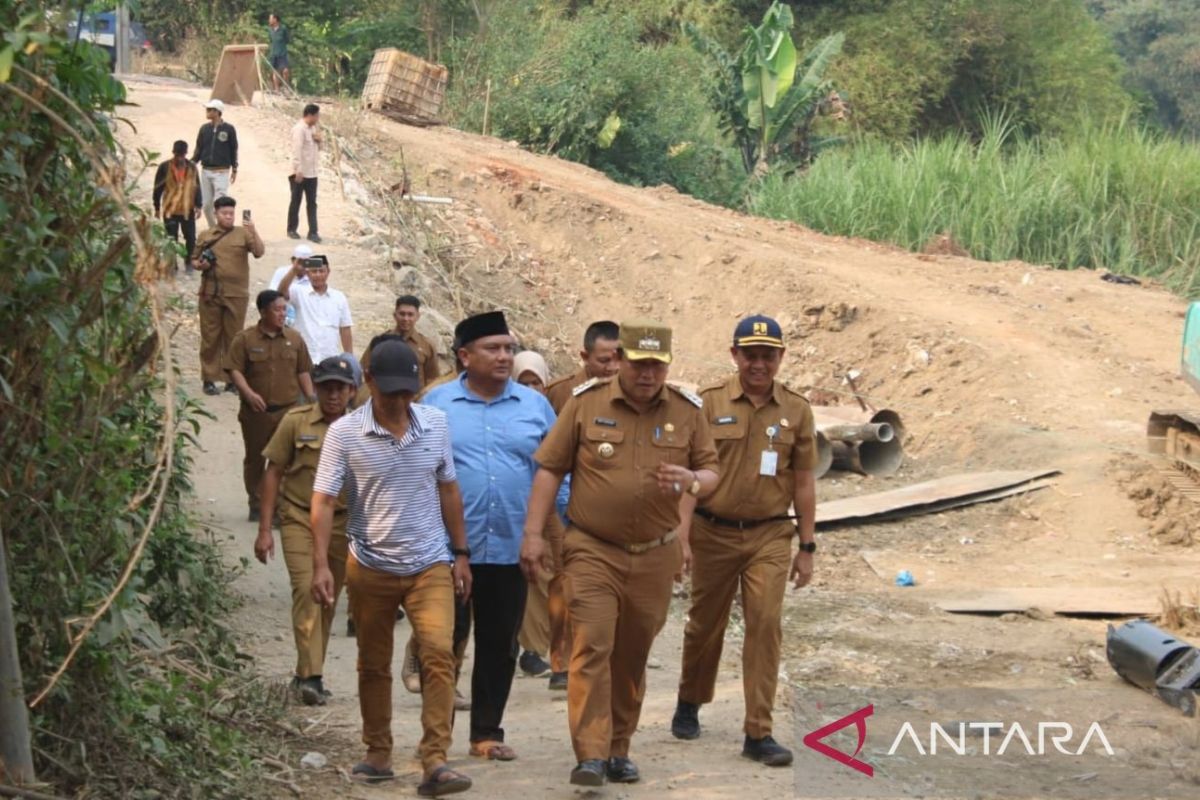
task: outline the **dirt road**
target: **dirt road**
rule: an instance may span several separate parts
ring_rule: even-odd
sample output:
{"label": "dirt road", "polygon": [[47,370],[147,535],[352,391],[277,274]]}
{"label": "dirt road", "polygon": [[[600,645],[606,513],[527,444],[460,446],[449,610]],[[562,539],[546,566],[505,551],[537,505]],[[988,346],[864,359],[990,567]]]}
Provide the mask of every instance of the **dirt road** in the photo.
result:
{"label": "dirt road", "polygon": [[[1136,481],[1146,414],[1151,407],[1200,405],[1175,374],[1182,303],[1161,290],[1102,284],[1096,274],[903,253],[882,245],[821,237],[797,226],[752,218],[705,205],[666,188],[640,189],[617,185],[587,168],[458,131],[408,128],[374,116],[330,110],[327,120],[342,138],[338,162],[325,158],[319,208],[335,287],[347,292],[354,313],[356,349],[389,325],[391,301],[400,286],[421,288],[441,331],[462,312],[503,306],[525,339],[564,371],[588,320],[648,312],[673,322],[680,356],[672,376],[699,383],[727,370],[725,350],[735,318],[758,310],[781,319],[792,342],[784,372],[795,384],[844,393],[843,373],[858,369],[860,390],[874,403],[899,409],[909,422],[908,464],[888,481],[842,476],[820,483],[820,497],[846,496],[967,469],[1055,467],[1065,471],[1056,489],[991,505],[907,522],[822,533],[815,585],[788,595],[778,739],[800,749],[787,708],[790,697],[824,687],[966,685],[1066,688],[1080,682],[1121,689],[1103,661],[1103,622],[1032,615],[981,618],[949,615],[932,609],[926,590],[963,588],[1066,586],[1084,593],[1141,585],[1195,586],[1198,552],[1150,534],[1159,517],[1129,499],[1120,482]],[[612,797],[658,797],[668,790],[702,798],[794,796],[793,771],[766,769],[740,759],[740,625],[730,627],[717,702],[703,711],[704,737],[690,744],[673,740],[667,729],[675,695],[684,603],[678,602],[654,650],[647,701],[634,751],[644,782],[605,790]],[[477,796],[505,799],[573,796],[565,778],[572,763],[563,698],[547,692],[543,680],[517,679],[505,724],[520,760],[503,766],[470,760],[460,735],[453,762],[476,778]],[[240,177],[231,192],[258,222],[268,254],[252,265],[251,285],[261,287],[292,250],[285,234],[286,135],[296,108],[229,108],[242,147]],[[217,420],[204,426],[194,474],[197,509],[226,535],[229,558],[250,558],[255,527],[245,521],[235,397],[203,398]],[[248,600],[236,623],[261,669],[285,682],[293,665],[284,565],[251,563],[237,585]],[[203,118],[201,89],[160,81],[132,82],[129,143],[165,152],[176,137],[192,141]],[[335,767],[349,768],[358,755],[353,643],[339,615],[325,679],[336,697],[311,718]],[[409,757],[418,737],[418,699],[396,685],[394,726],[400,781],[382,790],[348,786],[331,769],[305,777],[307,797],[411,795],[419,769]],[[398,183],[404,166],[416,191],[456,198],[452,208],[412,211],[403,228],[367,190]],[[862,550],[884,551],[881,563],[905,565],[919,574],[916,590],[897,590],[865,564]],[[177,280],[184,308],[179,353],[194,353],[194,284]],[[1122,702],[1149,719],[1165,720],[1170,712],[1130,689]],[[198,395],[197,364],[184,363],[186,383]]]}

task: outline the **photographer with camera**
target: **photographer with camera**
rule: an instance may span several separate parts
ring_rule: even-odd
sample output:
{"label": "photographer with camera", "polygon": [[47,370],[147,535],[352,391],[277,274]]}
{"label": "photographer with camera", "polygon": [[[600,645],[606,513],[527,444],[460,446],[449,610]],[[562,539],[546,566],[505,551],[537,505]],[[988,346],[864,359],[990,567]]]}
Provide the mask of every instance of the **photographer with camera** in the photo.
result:
{"label": "photographer with camera", "polygon": [[[249,295],[249,254],[261,259],[266,249],[247,211],[243,213],[241,226],[234,226],[236,200],[226,195],[214,201],[217,225],[200,235],[193,258],[196,267],[202,274],[199,292],[200,351],[201,371],[204,393],[208,395],[220,394],[215,382],[227,379],[221,362],[234,336],[244,328]],[[232,383],[226,382],[225,391],[237,391]]]}

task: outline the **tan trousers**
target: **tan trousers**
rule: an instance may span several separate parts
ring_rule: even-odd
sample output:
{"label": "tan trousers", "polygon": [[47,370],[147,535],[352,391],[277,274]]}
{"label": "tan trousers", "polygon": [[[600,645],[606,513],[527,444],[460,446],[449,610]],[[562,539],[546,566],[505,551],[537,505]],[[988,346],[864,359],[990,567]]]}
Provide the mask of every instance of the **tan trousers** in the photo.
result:
{"label": "tan trousers", "polygon": [[260,485],[266,466],[266,459],[262,454],[288,408],[270,412],[255,412],[242,402],[238,416],[241,428],[245,451],[243,463],[243,479],[249,505],[255,509],[259,508],[261,499]]}
{"label": "tan trousers", "polygon": [[679,700],[703,705],[713,699],[725,632],[735,592],[741,586],[745,629],[742,653],[745,706],[744,733],[756,739],[772,734],[772,715],[777,685],[781,643],[781,614],[789,570],[794,526],[787,522],[770,523],[744,531],[713,524],[697,516],[693,518],[690,540],[693,557],[691,576],[691,608],[685,630]]}
{"label": "tan trousers", "polygon": [[393,640],[397,608],[404,607],[421,652],[422,698],[421,720],[423,733],[418,752],[426,773],[445,762],[450,745],[454,705],[455,660],[452,645],[455,611],[455,599],[449,563],[438,564],[416,575],[403,577],[361,566],[351,554],[348,558],[346,572],[347,586],[355,597],[354,620],[357,632],[360,711],[363,721],[363,741],[370,753],[390,758],[393,747],[391,728]]}
{"label": "tan trousers", "polygon": [[633,554],[572,527],[567,530],[563,548],[564,566],[563,590],[573,630],[568,686],[568,720],[577,761],[628,756],[632,736],[636,730],[645,693],[645,668],[653,640],[665,623],[670,603],[673,578],[681,564],[681,549],[676,540],[641,554]]}
{"label": "tan trousers", "polygon": [[345,514],[335,517],[334,532],[330,542],[328,559],[334,582],[334,603],[325,609],[312,599],[313,541],[310,524],[297,518],[308,513],[306,509],[288,508],[281,517],[281,545],[292,589],[292,626],[297,655],[295,674],[299,679],[322,675],[327,648],[338,597],[344,583],[348,550],[345,532]]}
{"label": "tan trousers", "polygon": [[245,327],[248,298],[207,297],[202,295],[198,301],[200,332],[200,357],[202,381],[215,382],[230,380],[223,368],[222,363],[233,337]]}
{"label": "tan trousers", "polygon": [[525,616],[519,638],[521,649],[540,654],[548,653],[552,672],[566,672],[570,654],[570,628],[566,605],[562,592],[562,552],[564,532],[556,512],[552,512],[553,521],[548,520],[544,533],[551,556],[552,566],[551,574],[541,573],[537,582],[529,584]]}

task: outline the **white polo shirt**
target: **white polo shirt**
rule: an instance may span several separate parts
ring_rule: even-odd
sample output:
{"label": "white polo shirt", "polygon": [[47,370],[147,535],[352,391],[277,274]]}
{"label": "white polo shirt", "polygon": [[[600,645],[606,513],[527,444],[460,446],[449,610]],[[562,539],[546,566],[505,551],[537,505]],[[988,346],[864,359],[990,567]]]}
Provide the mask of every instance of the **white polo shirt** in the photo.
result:
{"label": "white polo shirt", "polygon": [[294,283],[289,289],[290,300],[296,311],[295,330],[301,334],[308,348],[314,365],[326,358],[339,355],[344,352],[340,337],[340,328],[353,325],[347,299],[343,293],[327,286],[325,293],[318,294],[311,285],[298,286]]}

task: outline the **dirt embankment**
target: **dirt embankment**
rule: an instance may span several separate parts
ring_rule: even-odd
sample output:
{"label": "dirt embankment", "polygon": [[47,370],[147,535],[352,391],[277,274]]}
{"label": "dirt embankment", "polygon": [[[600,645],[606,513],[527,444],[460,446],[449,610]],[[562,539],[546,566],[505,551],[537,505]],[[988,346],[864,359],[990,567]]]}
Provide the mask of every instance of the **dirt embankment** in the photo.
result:
{"label": "dirt embankment", "polygon": [[[619,186],[591,169],[450,129],[414,129],[371,115],[326,106],[325,119],[337,136],[321,172],[321,216],[336,285],[351,297],[358,349],[389,325],[392,297],[413,290],[430,300],[423,324],[446,345],[454,320],[472,311],[503,307],[526,345],[542,351],[558,374],[572,368],[584,326],[593,319],[650,315],[673,324],[678,357],[672,377],[700,384],[727,372],[731,327],[745,313],[768,313],[783,322],[790,344],[783,373],[792,383],[848,400],[845,373],[856,370],[858,389],[873,405],[897,409],[907,422],[909,462],[886,481],[834,474],[818,486],[822,498],[856,494],[966,470],[1057,467],[1064,473],[1055,489],[986,506],[898,523],[822,533],[815,584],[787,597],[781,710],[799,686],[960,684],[1031,686],[1114,680],[1103,661],[1103,623],[1032,615],[964,618],[934,610],[924,588],[1073,587],[1085,593],[1157,581],[1167,574],[1197,575],[1197,551],[1171,539],[1119,485],[1118,473],[1139,469],[1145,418],[1151,407],[1200,405],[1175,374],[1183,303],[1160,289],[1107,285],[1091,272],[1059,272],[1020,263],[987,264],[953,256],[905,253],[884,245],[819,236],[796,225],[748,217],[664,189]],[[647,779],[616,796],[654,796],[677,789],[699,797],[792,796],[790,775],[762,770],[736,757],[740,736],[740,625],[731,626],[717,699],[704,713],[706,735],[693,744],[678,743],[665,731],[673,705],[685,602],[680,601],[655,649],[642,728],[634,747]],[[509,713],[510,741],[522,755],[514,765],[471,764],[460,741],[455,755],[488,797],[565,796],[570,758],[564,710],[538,681],[518,679]],[[263,285],[292,249],[283,229],[286,130],[296,109],[268,101],[264,107],[229,109],[244,150],[235,196],[261,220],[269,256],[254,266],[251,282]],[[254,529],[243,520],[235,401],[224,396],[203,401],[218,418],[205,428],[196,464],[197,507],[228,536],[231,556],[249,555]],[[238,622],[261,666],[285,679],[291,668],[287,586],[282,564],[252,565],[240,584],[250,603]],[[337,696],[326,710],[297,716],[339,767],[347,767],[358,753],[353,640],[335,635],[326,680]],[[132,143],[162,151],[176,138],[190,139],[201,121],[199,88],[135,82]],[[397,688],[395,729],[403,780],[415,777],[416,765],[403,760],[417,738],[417,699]],[[864,561],[862,551],[884,552],[875,563],[904,565],[918,571],[918,588],[899,591]],[[309,796],[366,796],[328,770],[299,778]],[[450,206],[407,203],[388,191],[406,172],[414,192],[454,199]],[[183,354],[194,344],[191,289],[181,278]],[[780,740],[800,746],[785,709],[777,727]],[[1145,698],[1131,690],[1129,704],[1141,708]]]}

